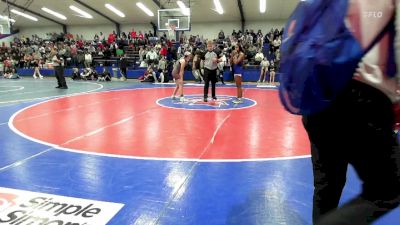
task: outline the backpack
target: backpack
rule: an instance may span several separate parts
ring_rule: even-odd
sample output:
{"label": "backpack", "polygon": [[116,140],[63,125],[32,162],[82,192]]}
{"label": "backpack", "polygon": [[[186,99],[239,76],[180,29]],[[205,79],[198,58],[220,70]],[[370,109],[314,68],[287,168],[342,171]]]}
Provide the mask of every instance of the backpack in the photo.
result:
{"label": "backpack", "polygon": [[[327,108],[347,85],[352,78],[360,61],[363,57],[387,32],[394,31],[394,14],[390,23],[380,31],[373,41],[364,49],[358,41],[348,29],[345,23],[350,0],[309,0],[300,2],[286,24],[281,49],[281,70],[279,94],[282,103],[285,109],[291,113],[301,115],[310,115],[321,111]],[[364,4],[373,4],[375,3],[367,0]]]}

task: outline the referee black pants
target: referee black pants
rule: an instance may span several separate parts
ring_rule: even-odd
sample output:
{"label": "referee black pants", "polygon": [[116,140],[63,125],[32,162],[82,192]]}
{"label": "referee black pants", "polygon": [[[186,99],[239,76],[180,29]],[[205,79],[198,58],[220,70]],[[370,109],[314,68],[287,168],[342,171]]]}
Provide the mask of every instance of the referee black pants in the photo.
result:
{"label": "referee black pants", "polygon": [[205,84],[204,87],[204,97],[205,99],[209,97],[208,96],[209,83],[211,80],[212,90],[212,98],[216,98],[216,94],[215,87],[217,81],[216,72],[217,71],[216,69],[212,70],[210,70],[206,68],[204,68],[204,80]]}
{"label": "referee black pants", "polygon": [[64,67],[62,66],[55,66],[54,68],[55,72],[56,80],[57,78],[58,87],[67,87],[67,86],[64,74]]}

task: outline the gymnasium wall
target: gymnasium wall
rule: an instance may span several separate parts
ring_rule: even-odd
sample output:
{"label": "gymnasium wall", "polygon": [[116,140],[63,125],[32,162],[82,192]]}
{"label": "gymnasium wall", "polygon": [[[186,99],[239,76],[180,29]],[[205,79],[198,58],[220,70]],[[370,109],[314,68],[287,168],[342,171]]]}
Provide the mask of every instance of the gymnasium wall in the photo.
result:
{"label": "gymnasium wall", "polygon": [[186,34],[187,32],[187,36],[192,35],[203,35],[204,38],[213,39],[217,37],[221,29],[224,31],[225,35],[231,34],[234,28],[237,32],[240,28],[240,22],[215,22],[213,23],[192,23],[191,27],[191,31],[185,32]]}
{"label": "gymnasium wall", "polygon": [[[68,26],[68,32],[74,35],[79,34],[79,35],[83,35],[85,39],[93,39],[94,35],[100,33],[100,30],[107,38],[109,34],[116,30],[115,26],[111,24],[107,24],[105,25],[91,25],[90,27],[86,26]],[[147,31],[153,31],[152,26],[149,24],[137,24],[133,26],[131,25],[126,25],[122,24],[121,27],[121,32],[127,32],[131,31],[133,27],[137,32],[140,31],[144,32]]]}
{"label": "gymnasium wall", "polygon": [[[206,38],[216,38],[221,29],[223,30],[226,36],[231,34],[234,28],[238,32],[241,28],[241,22],[215,22],[211,23],[192,23],[192,30],[186,34],[194,34],[192,35],[202,34]],[[279,29],[285,25],[285,21],[247,21],[245,25],[245,29],[253,29],[256,33],[260,29],[262,30],[263,34],[267,33],[272,28],[277,28]]]}
{"label": "gymnasium wall", "polygon": [[[192,23],[192,27],[191,31],[184,32],[188,35],[192,34],[195,35],[199,34],[206,38],[216,38],[218,33],[222,29],[225,33],[225,35],[230,35],[234,28],[237,32],[241,26],[241,22],[215,22],[213,23]],[[101,30],[106,36],[114,30],[115,30],[115,26],[111,24],[107,24],[103,25],[99,25],[81,26],[78,25],[68,26],[68,32],[74,34],[82,34],[85,39],[92,39],[96,33],[98,34]],[[56,32],[58,33],[62,32],[62,27],[58,25],[53,26],[39,27],[19,27],[20,31],[19,36],[31,36],[32,34],[36,34],[42,38],[46,38],[46,33],[52,32]],[[256,31],[260,28],[264,34],[272,28],[280,28],[284,25],[285,21],[247,21],[246,24],[245,29],[252,29]],[[133,28],[137,31],[153,31],[151,24],[136,24],[132,25],[128,24],[122,24],[121,27],[121,31],[128,32]]]}
{"label": "gymnasium wall", "polygon": [[40,38],[47,38],[46,33],[50,33],[54,32],[59,33],[63,31],[62,27],[58,25],[53,25],[55,26],[51,26],[33,27],[18,27],[20,31],[18,35],[21,37],[23,36],[27,37],[31,37],[33,34],[37,34]]}
{"label": "gymnasium wall", "polygon": [[249,29],[253,29],[256,33],[258,30],[259,29],[261,29],[263,33],[264,34],[268,33],[271,29],[272,28],[277,28],[280,30],[285,25],[286,21],[287,20],[282,20],[278,21],[267,21],[269,22],[261,21],[255,21],[247,22],[245,28],[251,30]]}

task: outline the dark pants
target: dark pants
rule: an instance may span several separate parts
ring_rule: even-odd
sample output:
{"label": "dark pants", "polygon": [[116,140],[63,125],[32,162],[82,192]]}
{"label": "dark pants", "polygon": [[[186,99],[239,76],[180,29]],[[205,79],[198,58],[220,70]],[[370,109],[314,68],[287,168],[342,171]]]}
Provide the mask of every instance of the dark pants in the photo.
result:
{"label": "dark pants", "polygon": [[204,98],[207,98],[208,96],[209,83],[211,80],[212,90],[212,97],[215,98],[216,98],[216,94],[215,87],[217,80],[216,73],[216,69],[214,70],[210,70],[206,68],[204,70],[204,83],[205,81],[204,90]]}
{"label": "dark pants", "polygon": [[127,69],[125,66],[124,68],[120,68],[121,74],[124,78],[127,78]]}
{"label": "dark pants", "polygon": [[224,81],[224,70],[219,70],[218,68],[219,80],[224,84],[225,84]]}
{"label": "dark pants", "polygon": [[64,67],[62,66],[55,66],[54,68],[55,72],[56,80],[57,78],[58,87],[67,87],[66,81],[64,75]]}
{"label": "dark pants", "polygon": [[[336,224],[368,224],[397,206],[399,202],[400,190],[400,153],[393,130],[394,118],[391,101],[380,91],[358,81],[352,81],[332,105],[324,111],[311,116],[303,116],[303,122],[310,138],[314,180],[313,217],[314,223],[327,225]],[[349,163],[354,167],[363,183],[363,192],[355,199],[337,210],[341,194],[346,181],[346,172]]]}

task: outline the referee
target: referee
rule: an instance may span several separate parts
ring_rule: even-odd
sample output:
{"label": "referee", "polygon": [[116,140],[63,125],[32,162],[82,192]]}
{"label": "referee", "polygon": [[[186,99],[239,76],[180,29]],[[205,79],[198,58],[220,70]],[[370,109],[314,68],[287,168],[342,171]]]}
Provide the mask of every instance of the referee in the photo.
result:
{"label": "referee", "polygon": [[57,79],[58,85],[56,88],[63,89],[68,89],[64,75],[64,72],[63,59],[58,55],[57,50],[56,48],[52,50],[52,58],[53,66],[55,71],[55,75]]}
{"label": "referee", "polygon": [[204,102],[208,102],[208,95],[209,83],[211,80],[212,88],[212,96],[213,100],[217,100],[215,88],[215,85],[217,81],[216,73],[217,71],[218,60],[217,55],[213,50],[213,42],[208,40],[207,45],[207,49],[209,51],[205,54],[204,67],[204,83],[205,81],[204,90]]}

